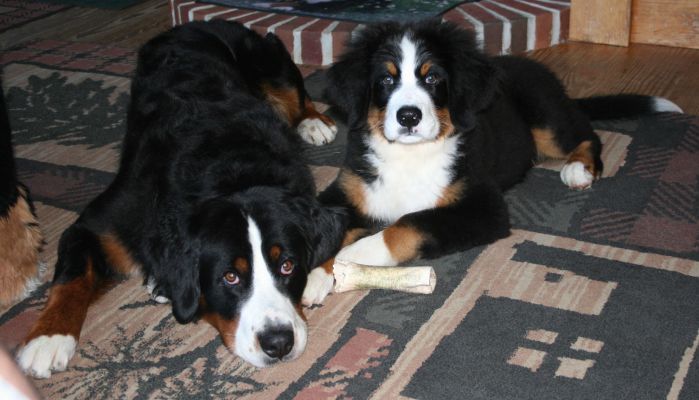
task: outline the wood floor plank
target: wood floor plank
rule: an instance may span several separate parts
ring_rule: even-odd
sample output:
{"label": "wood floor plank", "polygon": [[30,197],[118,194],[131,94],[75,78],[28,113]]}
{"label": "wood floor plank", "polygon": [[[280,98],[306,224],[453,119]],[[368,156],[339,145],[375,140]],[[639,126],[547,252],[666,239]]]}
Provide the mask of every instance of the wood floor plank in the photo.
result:
{"label": "wood floor plank", "polygon": [[581,97],[599,94],[634,93],[666,97],[679,105],[686,113],[699,114],[699,68],[699,50],[639,44],[631,44],[628,48],[584,43],[572,42],[555,47],[532,52],[528,56],[543,63],[556,73],[563,82],[572,97]]}
{"label": "wood floor plank", "polygon": [[48,17],[37,20],[0,34],[0,49],[6,49],[23,42],[39,39],[55,39],[102,43],[135,48],[139,46],[151,37],[171,27],[171,21],[168,2],[157,0],[149,0],[121,10],[74,7]]}

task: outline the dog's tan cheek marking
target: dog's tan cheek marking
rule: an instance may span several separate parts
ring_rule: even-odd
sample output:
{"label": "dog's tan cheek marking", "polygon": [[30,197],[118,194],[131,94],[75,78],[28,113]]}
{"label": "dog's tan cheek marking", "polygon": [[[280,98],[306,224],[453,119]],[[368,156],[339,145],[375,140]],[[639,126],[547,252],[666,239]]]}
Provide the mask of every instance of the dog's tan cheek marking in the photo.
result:
{"label": "dog's tan cheek marking", "polygon": [[303,308],[300,302],[294,304],[294,307],[297,313],[304,322],[307,322],[307,319],[304,313]]}
{"label": "dog's tan cheek marking", "polygon": [[113,234],[100,235],[100,241],[102,249],[108,262],[113,268],[117,272],[123,275],[128,275],[138,268],[138,264],[133,259],[129,252],[120,240]]}
{"label": "dog's tan cheek marking", "polygon": [[202,318],[207,322],[217,329],[225,346],[232,351],[235,347],[235,338],[238,325],[238,319],[232,320],[225,319],[217,313],[213,312],[209,312],[204,314]]}
{"label": "dog's tan cheek marking", "polygon": [[440,124],[440,129],[438,134],[438,138],[445,138],[452,135],[455,131],[455,128],[452,122],[450,113],[447,108],[439,108],[436,113]]}
{"label": "dog's tan cheek marking", "polygon": [[437,200],[436,207],[443,207],[448,206],[457,202],[461,199],[464,191],[466,187],[465,181],[461,179],[452,183],[443,189],[442,193],[439,199]]}
{"label": "dog's tan cheek marking", "polygon": [[79,338],[81,329],[86,316],[89,305],[101,294],[95,288],[95,277],[91,258],[86,261],[86,274],[66,283],[52,285],[47,303],[41,315],[25,339],[24,344],[42,335],[50,336],[56,334],[71,335],[77,340]]}
{"label": "dog's tan cheek marking", "polygon": [[338,177],[340,186],[350,202],[355,208],[359,212],[364,215],[367,215],[365,185],[363,180],[358,176],[353,173],[346,170],[343,170]]}
{"label": "dog's tan cheek marking", "polygon": [[543,158],[549,158],[560,159],[565,158],[566,155],[556,140],[554,132],[549,128],[533,128],[531,132],[534,140],[538,155]]}
{"label": "dog's tan cheek marking", "polygon": [[369,108],[367,116],[367,123],[371,134],[372,134],[386,141],[383,131],[384,131],[385,109],[380,109],[373,106]]}
{"label": "dog's tan cheek marking", "polygon": [[393,258],[400,263],[419,257],[419,249],[425,239],[422,232],[416,228],[408,225],[398,225],[394,224],[383,231],[383,238],[386,245]]}
{"label": "dog's tan cheek marking", "polygon": [[584,165],[586,170],[592,174],[593,176],[598,177],[598,173],[595,168],[594,157],[592,151],[592,143],[589,141],[583,141],[569,154],[567,162],[568,164],[574,162],[580,162]]}
{"label": "dog's tan cheek marking", "polygon": [[19,187],[20,193],[14,206],[8,210],[7,216],[0,217],[0,304],[11,302],[23,295],[26,285],[30,279],[38,275],[38,254],[44,242],[43,236],[38,223],[26,199],[26,194],[23,188]]}
{"label": "dog's tan cheek marking", "polygon": [[274,87],[270,85],[263,84],[261,88],[265,94],[269,103],[273,106],[277,113],[288,122],[290,126],[293,126],[299,122],[302,112],[298,90],[294,88]]}

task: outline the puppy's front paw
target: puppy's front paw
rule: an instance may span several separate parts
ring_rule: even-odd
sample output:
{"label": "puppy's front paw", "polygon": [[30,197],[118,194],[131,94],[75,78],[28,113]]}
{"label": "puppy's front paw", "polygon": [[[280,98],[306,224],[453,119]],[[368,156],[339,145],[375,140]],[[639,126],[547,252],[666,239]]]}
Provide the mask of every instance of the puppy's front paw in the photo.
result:
{"label": "puppy's front paw", "polygon": [[165,295],[161,287],[157,285],[156,280],[149,276],[146,286],[148,292],[152,300],[160,304],[164,304],[169,302],[169,299]]}
{"label": "puppy's front paw", "polygon": [[560,173],[561,179],[566,185],[572,189],[581,190],[589,188],[592,184],[594,178],[593,174],[588,171],[582,162],[577,161],[565,164]]}
{"label": "puppy's front paw", "polygon": [[384,240],[383,230],[373,235],[363,238],[352,244],[343,248],[337,255],[335,259],[352,262],[359,264],[375,266],[395,266],[399,262],[393,257]]}
{"label": "puppy's front paw", "polygon": [[17,361],[21,369],[27,373],[37,378],[49,378],[53,371],[64,371],[75,352],[77,341],[72,335],[53,335],[49,336],[43,335],[32,340],[17,352]]}
{"label": "puppy's front paw", "polygon": [[328,274],[323,268],[318,267],[312,270],[308,276],[306,287],[302,296],[302,304],[305,306],[311,306],[317,304],[321,304],[328,294],[332,291],[334,283],[334,278],[332,274]]}
{"label": "puppy's front paw", "polygon": [[297,128],[298,133],[304,141],[317,146],[323,145],[331,142],[335,139],[337,132],[337,126],[333,123],[325,122],[319,118],[307,118],[300,122]]}

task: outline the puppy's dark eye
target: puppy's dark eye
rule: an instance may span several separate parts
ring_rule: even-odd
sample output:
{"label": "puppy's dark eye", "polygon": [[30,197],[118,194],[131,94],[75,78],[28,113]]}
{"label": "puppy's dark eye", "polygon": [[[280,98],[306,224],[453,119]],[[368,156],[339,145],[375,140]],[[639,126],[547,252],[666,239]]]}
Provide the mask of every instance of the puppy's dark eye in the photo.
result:
{"label": "puppy's dark eye", "polygon": [[287,259],[281,265],[280,269],[280,273],[283,275],[290,275],[293,271],[295,267],[294,263],[291,260]]}
{"label": "puppy's dark eye", "polygon": [[394,79],[392,76],[388,75],[384,77],[383,77],[381,81],[381,84],[386,86],[390,86],[394,84]]}
{"label": "puppy's dark eye", "polygon": [[424,82],[428,85],[435,85],[439,83],[439,78],[434,74],[430,73],[424,78]]}
{"label": "puppy's dark eye", "polygon": [[239,284],[240,280],[237,274],[236,274],[232,272],[227,272],[223,277],[223,281],[225,285],[230,286],[234,286],[238,284]]}

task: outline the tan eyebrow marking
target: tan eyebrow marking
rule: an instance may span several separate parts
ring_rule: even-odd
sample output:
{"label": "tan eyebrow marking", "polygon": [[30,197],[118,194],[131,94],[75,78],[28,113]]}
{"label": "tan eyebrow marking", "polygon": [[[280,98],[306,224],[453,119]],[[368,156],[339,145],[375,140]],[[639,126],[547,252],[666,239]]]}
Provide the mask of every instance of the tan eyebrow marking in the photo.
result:
{"label": "tan eyebrow marking", "polygon": [[241,274],[247,274],[249,270],[249,265],[248,261],[244,258],[240,257],[236,257],[234,261],[233,265],[236,270]]}
{"label": "tan eyebrow marking", "polygon": [[269,251],[270,258],[275,262],[278,262],[280,258],[282,252],[281,247],[277,245],[272,245]]}
{"label": "tan eyebrow marking", "polygon": [[423,76],[423,77],[427,75],[432,66],[432,63],[428,61],[423,64],[422,65],[420,69],[420,75]]}
{"label": "tan eyebrow marking", "polygon": [[392,62],[386,62],[385,65],[388,72],[393,76],[397,76],[398,72],[396,65]]}

